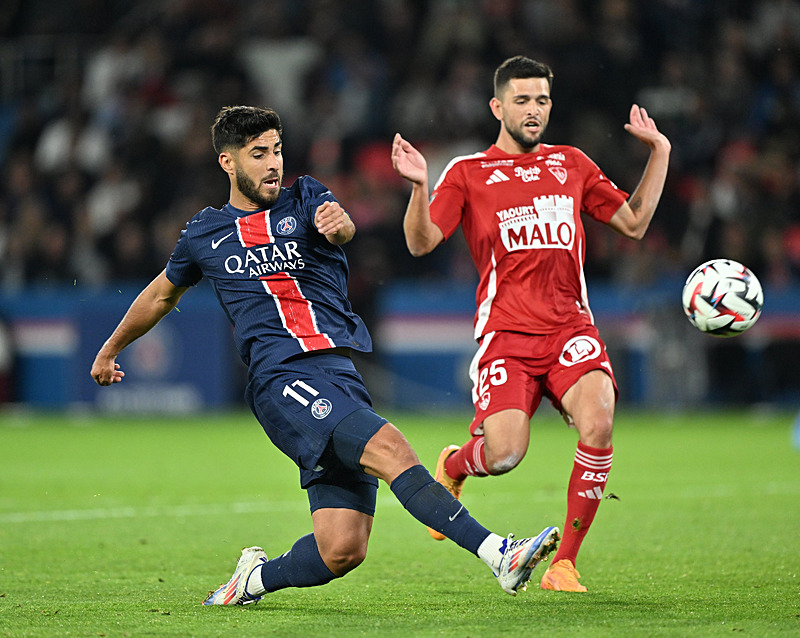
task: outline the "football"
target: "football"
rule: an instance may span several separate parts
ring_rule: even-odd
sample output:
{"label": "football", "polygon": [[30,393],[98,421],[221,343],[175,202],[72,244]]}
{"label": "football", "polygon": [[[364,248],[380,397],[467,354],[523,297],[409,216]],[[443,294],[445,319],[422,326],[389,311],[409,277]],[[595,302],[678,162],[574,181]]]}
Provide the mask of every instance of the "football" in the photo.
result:
{"label": "football", "polygon": [[701,264],[687,277],[682,294],[682,302],[685,313],[691,323],[702,332],[719,337],[729,337],[738,335],[752,327],[761,314],[764,299],[762,287],[756,276],[746,267],[740,263],[727,259],[714,259]]}

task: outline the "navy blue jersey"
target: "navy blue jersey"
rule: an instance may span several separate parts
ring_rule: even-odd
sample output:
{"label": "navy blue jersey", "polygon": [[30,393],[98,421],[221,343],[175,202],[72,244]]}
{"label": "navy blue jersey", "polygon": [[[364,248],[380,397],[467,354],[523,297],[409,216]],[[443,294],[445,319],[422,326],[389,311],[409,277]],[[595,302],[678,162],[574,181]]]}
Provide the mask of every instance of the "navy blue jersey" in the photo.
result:
{"label": "navy blue jersey", "polygon": [[166,268],[166,276],[175,286],[188,287],[207,277],[220,303],[234,326],[234,339],[242,359],[252,372],[280,364],[296,354],[335,347],[347,347],[361,351],[371,351],[371,338],[363,322],[352,310],[347,294],[348,266],[343,249],[329,242],[316,228],[313,221],[316,210],[324,201],[337,201],[326,187],[310,176],[302,176],[289,188],[282,188],[278,199],[270,210],[257,212],[239,210],[226,203],[221,210],[208,207],[193,217],[182,232]]}

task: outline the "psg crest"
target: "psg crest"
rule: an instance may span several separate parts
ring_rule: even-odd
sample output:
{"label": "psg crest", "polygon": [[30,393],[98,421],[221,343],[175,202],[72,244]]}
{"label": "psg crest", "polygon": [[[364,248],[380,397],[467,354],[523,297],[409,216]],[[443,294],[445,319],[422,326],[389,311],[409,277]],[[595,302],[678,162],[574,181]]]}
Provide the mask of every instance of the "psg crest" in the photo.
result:
{"label": "psg crest", "polygon": [[276,232],[281,235],[289,235],[294,232],[297,226],[297,223],[295,218],[291,216],[283,218],[279,221],[276,227]]}

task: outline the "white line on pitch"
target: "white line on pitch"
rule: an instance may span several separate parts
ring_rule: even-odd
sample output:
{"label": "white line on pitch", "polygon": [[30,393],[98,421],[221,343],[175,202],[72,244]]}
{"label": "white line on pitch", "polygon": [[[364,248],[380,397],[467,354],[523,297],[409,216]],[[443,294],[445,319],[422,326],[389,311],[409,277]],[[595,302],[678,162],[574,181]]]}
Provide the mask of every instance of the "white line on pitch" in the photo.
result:
{"label": "white line on pitch", "polygon": [[[238,502],[226,504],[203,504],[168,506],[126,507],[0,513],[0,524],[42,522],[57,522],[133,518],[162,517],[176,518],[194,516],[282,512],[307,510],[308,505],[304,498],[293,501]],[[684,486],[666,495],[666,499],[692,499],[725,498],[742,495],[742,485],[726,485]],[[800,493],[800,482],[769,482],[744,492],[757,491],[759,495],[785,496]],[[560,490],[544,494],[531,494],[526,500],[527,504],[549,502],[562,499]],[[495,503],[515,502],[518,496],[500,491],[491,497]],[[400,505],[392,496],[378,498],[378,507],[392,507]],[[640,489],[635,492],[626,491],[625,496],[636,500],[650,497]]]}
{"label": "white line on pitch", "polygon": [[[281,512],[307,510],[308,504],[305,499],[295,501],[263,502],[242,502],[226,504],[203,504],[168,506],[102,508],[0,513],[0,524],[8,523],[57,522],[133,518],[164,517],[177,518],[195,516]],[[391,506],[398,503],[394,498],[379,499],[380,506]]]}

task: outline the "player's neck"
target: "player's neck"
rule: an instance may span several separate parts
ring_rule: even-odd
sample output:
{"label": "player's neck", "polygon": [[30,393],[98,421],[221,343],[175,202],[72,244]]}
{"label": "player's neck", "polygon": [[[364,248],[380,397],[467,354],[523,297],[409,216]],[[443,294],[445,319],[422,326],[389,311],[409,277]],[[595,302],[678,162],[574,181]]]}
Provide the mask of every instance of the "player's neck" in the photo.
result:
{"label": "player's neck", "polygon": [[237,190],[232,190],[230,194],[230,200],[229,198],[230,205],[239,210],[257,212],[255,211],[265,210],[264,207],[257,204]]}
{"label": "player's neck", "polygon": [[534,147],[526,148],[521,146],[509,135],[501,131],[495,143],[495,146],[502,151],[509,154],[535,154],[539,152],[541,144],[537,143]]}

